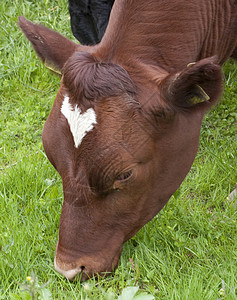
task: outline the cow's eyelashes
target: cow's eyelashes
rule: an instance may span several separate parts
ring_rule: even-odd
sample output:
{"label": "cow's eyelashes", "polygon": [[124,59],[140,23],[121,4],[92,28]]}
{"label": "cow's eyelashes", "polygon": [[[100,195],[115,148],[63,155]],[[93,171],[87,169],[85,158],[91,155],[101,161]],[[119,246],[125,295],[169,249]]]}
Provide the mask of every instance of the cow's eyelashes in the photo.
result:
{"label": "cow's eyelashes", "polygon": [[119,190],[126,187],[126,185],[132,181],[136,176],[136,169],[134,166],[119,173],[116,174],[118,175],[111,176],[103,174],[105,176],[93,177],[93,181],[91,180],[90,186],[93,188],[91,188],[95,193],[102,194],[106,194],[114,190]]}
{"label": "cow's eyelashes", "polygon": [[116,180],[122,182],[120,181],[125,181],[129,179],[132,175],[133,174],[133,170],[132,169],[127,171],[126,171],[120,174],[116,177]]}
{"label": "cow's eyelashes", "polygon": [[113,190],[119,190],[124,187],[125,187],[125,184],[129,183],[132,179],[133,177],[134,179],[134,169],[130,169],[130,170],[125,171],[117,175],[114,182],[113,186]]}

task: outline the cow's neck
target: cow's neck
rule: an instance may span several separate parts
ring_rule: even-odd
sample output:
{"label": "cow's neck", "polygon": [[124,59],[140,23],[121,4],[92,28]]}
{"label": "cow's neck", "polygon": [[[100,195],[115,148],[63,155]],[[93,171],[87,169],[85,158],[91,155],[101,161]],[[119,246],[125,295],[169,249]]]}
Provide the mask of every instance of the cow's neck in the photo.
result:
{"label": "cow's neck", "polygon": [[[117,0],[114,5],[108,27],[104,37],[97,49],[97,55],[103,60],[113,61],[120,64],[134,65],[134,61],[138,61],[143,64],[156,67],[158,66],[170,72],[184,67],[189,63],[200,59],[204,56],[203,49],[207,35],[206,29],[210,24],[213,11],[211,4],[208,4],[210,17],[203,15],[203,11],[207,11],[206,1],[183,1],[171,0],[167,1],[159,0]],[[211,50],[211,55],[216,54],[214,49]],[[212,45],[207,46],[212,47]]]}
{"label": "cow's neck", "polygon": [[[129,0],[119,0],[115,2],[111,15],[110,21],[105,35],[99,47],[98,52],[104,56],[102,59],[114,60],[118,63],[131,62],[138,59],[143,63],[149,65],[158,65],[170,71],[170,68],[179,68],[188,62],[193,61],[193,57],[200,51],[199,40],[193,42],[193,37],[195,28],[195,24],[191,23],[193,28],[183,26],[185,18],[192,18],[192,13],[188,16],[183,13],[174,12],[178,9],[177,1],[151,1],[137,0],[133,1]],[[185,5],[190,5],[188,4],[187,0]]]}

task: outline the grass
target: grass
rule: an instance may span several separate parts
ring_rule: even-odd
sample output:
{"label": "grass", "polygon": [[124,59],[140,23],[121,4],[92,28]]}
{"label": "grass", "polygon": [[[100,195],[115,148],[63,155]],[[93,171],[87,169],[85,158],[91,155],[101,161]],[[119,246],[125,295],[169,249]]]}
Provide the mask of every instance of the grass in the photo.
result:
{"label": "grass", "polygon": [[[17,17],[23,15],[27,18],[46,25],[72,38],[66,1],[22,1],[2,1],[0,7],[0,53],[0,176],[0,299],[118,299],[147,299],[152,295],[157,299],[237,299],[237,224],[236,201],[229,202],[225,199],[235,186],[237,165],[236,157],[237,147],[236,133],[237,109],[237,67],[232,61],[226,63],[224,70],[226,86],[224,96],[219,106],[213,109],[205,118],[201,134],[200,149],[191,171],[181,186],[162,211],[135,236],[125,244],[118,268],[113,275],[96,280],[92,278],[86,283],[71,283],[55,272],[53,266],[54,253],[57,240],[60,214],[63,196],[60,178],[46,158],[42,147],[41,136],[43,125],[52,106],[59,84],[60,78],[47,71],[37,58],[26,39],[17,27]],[[131,287],[139,287],[138,291]],[[136,292],[136,297],[131,296]]]}

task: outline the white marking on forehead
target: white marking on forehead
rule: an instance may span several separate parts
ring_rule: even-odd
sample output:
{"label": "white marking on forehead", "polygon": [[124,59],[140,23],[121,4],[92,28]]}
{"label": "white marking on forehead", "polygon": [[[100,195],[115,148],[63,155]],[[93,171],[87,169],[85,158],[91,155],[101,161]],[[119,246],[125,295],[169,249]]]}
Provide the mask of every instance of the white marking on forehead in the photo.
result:
{"label": "white marking on forehead", "polygon": [[73,107],[69,102],[69,97],[66,95],[64,98],[61,108],[61,111],[67,120],[69,124],[70,129],[73,136],[75,147],[77,148],[81,143],[86,134],[94,128],[93,124],[97,124],[96,119],[96,115],[94,109],[90,108],[83,113],[81,111],[77,104]]}

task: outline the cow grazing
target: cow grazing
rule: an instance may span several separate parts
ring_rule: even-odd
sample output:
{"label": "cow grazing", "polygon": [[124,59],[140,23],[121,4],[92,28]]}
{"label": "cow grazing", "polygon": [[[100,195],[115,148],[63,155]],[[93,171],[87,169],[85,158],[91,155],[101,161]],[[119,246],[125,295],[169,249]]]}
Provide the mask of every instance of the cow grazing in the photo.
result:
{"label": "cow grazing", "polygon": [[114,0],[68,0],[69,7],[69,11],[71,19],[71,28],[73,34],[81,44],[88,45],[94,45],[100,42],[103,36],[109,20],[110,12],[114,2]]}
{"label": "cow grazing", "polygon": [[109,23],[101,43],[94,46],[86,46],[78,45],[57,33],[42,26],[33,24],[23,17],[19,17],[19,25],[42,61],[62,74],[61,84],[51,112],[45,124],[43,132],[43,145],[48,158],[62,177],[64,197],[59,230],[59,239],[56,247],[55,262],[55,270],[72,280],[79,272],[84,281],[93,275],[111,272],[117,266],[123,243],[129,239],[161,210],[180,185],[189,171],[197,153],[201,123],[204,115],[220,98],[222,91],[222,78],[221,65],[231,56],[236,58],[237,40],[237,2],[233,0],[178,0],[165,1],[161,0],[116,0],[112,9]]}

